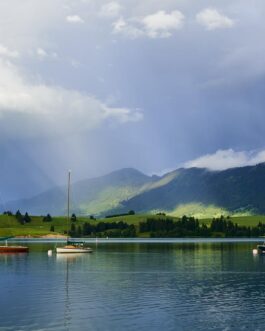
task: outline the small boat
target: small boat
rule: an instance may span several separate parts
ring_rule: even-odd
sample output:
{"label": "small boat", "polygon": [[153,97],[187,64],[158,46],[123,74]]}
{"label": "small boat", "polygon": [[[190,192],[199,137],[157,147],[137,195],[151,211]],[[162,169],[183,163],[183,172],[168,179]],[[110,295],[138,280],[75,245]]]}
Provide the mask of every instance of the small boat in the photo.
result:
{"label": "small boat", "polygon": [[25,246],[17,246],[11,245],[13,246],[4,245],[6,246],[0,246],[0,253],[27,253],[29,250],[29,248]]}
{"label": "small boat", "polygon": [[259,245],[257,245],[257,253],[262,254],[264,254],[265,252],[265,241],[263,244]]}
{"label": "small boat", "polygon": [[[89,247],[85,246],[85,243],[83,242],[71,241],[68,236],[67,238],[67,242],[65,246],[61,247],[56,247],[56,253],[91,253],[93,250]],[[69,170],[68,175],[68,185],[67,204],[67,235],[69,234],[69,230],[70,210],[70,189],[71,177],[71,173]]]}
{"label": "small boat", "polygon": [[68,242],[67,245],[66,245],[62,247],[57,247],[56,250],[57,253],[91,253],[92,251],[93,250],[89,247],[87,247],[83,244],[85,243],[75,242]]}
{"label": "small boat", "polygon": [[4,238],[0,238],[0,240],[5,240],[5,245],[0,246],[0,253],[27,253],[29,250],[29,248],[25,246],[21,246],[9,245],[7,243],[8,238],[9,239],[13,237],[6,237]]}

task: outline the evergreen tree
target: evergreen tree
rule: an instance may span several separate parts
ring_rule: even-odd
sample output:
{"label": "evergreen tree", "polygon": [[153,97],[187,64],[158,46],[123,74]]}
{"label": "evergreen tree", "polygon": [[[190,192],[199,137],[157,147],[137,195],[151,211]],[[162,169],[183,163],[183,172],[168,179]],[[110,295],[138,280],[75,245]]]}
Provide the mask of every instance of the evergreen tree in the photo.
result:
{"label": "evergreen tree", "polygon": [[51,222],[52,220],[52,218],[50,214],[48,214],[44,217],[43,218],[43,222]]}
{"label": "evergreen tree", "polygon": [[24,224],[24,220],[22,215],[20,211],[18,209],[15,215],[16,218],[19,223]]}
{"label": "evergreen tree", "polygon": [[27,212],[26,211],[24,218],[23,218],[25,223],[27,223],[31,222],[31,219]]}
{"label": "evergreen tree", "polygon": [[75,214],[73,213],[71,217],[71,222],[76,222],[77,220],[77,218]]}
{"label": "evergreen tree", "polygon": [[82,236],[82,230],[80,225],[79,224],[77,231],[77,236],[80,237]]}
{"label": "evergreen tree", "polygon": [[71,229],[69,233],[71,237],[75,237],[76,235],[76,227],[74,223],[71,224]]}

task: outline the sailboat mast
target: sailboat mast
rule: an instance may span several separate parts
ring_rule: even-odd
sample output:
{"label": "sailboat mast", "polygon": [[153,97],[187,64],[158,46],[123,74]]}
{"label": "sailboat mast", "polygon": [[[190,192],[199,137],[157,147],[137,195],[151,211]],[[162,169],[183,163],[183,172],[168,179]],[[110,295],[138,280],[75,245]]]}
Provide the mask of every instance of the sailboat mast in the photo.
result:
{"label": "sailboat mast", "polygon": [[68,182],[67,199],[67,241],[68,239],[69,235],[69,231],[70,215],[70,192],[71,176],[71,172],[69,169],[68,174]]}

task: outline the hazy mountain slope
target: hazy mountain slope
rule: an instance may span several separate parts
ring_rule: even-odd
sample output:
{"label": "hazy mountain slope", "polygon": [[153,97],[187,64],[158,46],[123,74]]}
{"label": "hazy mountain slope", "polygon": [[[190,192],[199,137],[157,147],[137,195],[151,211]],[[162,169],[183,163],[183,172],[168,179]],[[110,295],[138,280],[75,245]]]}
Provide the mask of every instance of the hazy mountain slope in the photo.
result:
{"label": "hazy mountain slope", "polygon": [[[154,178],[147,176],[136,170],[128,168],[113,172],[107,175],[100,177],[81,181],[74,183],[71,187],[71,210],[79,214],[89,215],[92,214],[98,214],[114,208],[117,208],[122,200],[127,199],[142,191],[146,187],[153,182]],[[30,199],[14,201],[6,204],[5,209],[9,209],[15,211],[19,209],[23,212],[27,211],[33,214],[45,214],[49,212],[54,215],[62,215],[66,213],[66,187],[57,187]]]}
{"label": "hazy mountain slope", "polygon": [[[199,213],[203,213],[206,207],[211,214],[215,211],[225,211],[229,212],[250,211],[257,213],[265,213],[265,164],[254,166],[236,168],[223,171],[210,171],[198,168],[180,169],[169,173],[161,177],[155,176],[149,177],[134,169],[123,169],[101,177],[80,181],[72,185],[72,211],[82,215],[99,214],[103,215],[115,212],[126,212],[132,209],[138,212],[163,211],[167,212],[184,211],[189,205],[193,213],[200,209]],[[57,187],[30,199],[10,202],[4,208],[15,211],[19,209],[23,212],[27,211],[33,214],[43,214],[50,213],[54,215],[65,214],[66,208],[66,187]]]}

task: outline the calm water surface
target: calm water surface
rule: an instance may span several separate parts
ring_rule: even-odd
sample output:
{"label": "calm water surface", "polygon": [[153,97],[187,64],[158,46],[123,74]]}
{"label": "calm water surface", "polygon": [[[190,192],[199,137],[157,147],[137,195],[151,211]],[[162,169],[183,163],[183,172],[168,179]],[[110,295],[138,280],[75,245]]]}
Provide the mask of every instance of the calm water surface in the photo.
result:
{"label": "calm water surface", "polygon": [[139,243],[106,243],[90,244],[94,249],[94,254],[47,256],[47,250],[54,247],[54,244],[29,244],[31,253],[19,255],[0,255],[0,331],[16,330],[144,330],[264,330],[265,324],[265,257],[252,255],[252,249],[256,244],[246,242],[242,243],[205,243],[199,242],[187,243]]}

